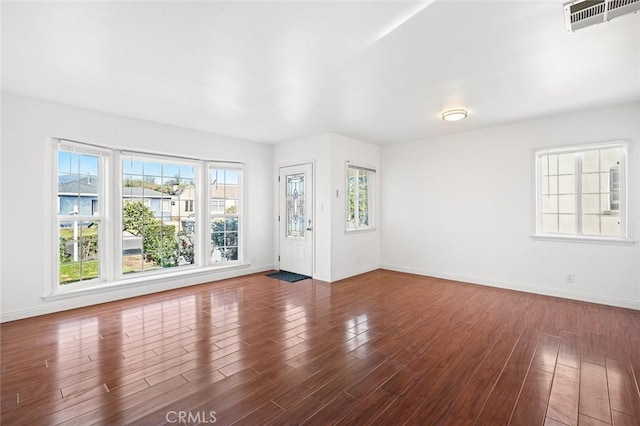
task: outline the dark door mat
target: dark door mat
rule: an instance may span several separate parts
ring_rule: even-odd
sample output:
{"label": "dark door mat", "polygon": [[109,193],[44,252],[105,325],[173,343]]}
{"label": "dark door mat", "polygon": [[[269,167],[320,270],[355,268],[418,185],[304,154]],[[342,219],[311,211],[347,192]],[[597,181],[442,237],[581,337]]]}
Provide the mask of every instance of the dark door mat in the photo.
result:
{"label": "dark door mat", "polygon": [[279,271],[279,272],[268,274],[265,276],[291,283],[311,278],[311,277],[299,274],[286,271]]}

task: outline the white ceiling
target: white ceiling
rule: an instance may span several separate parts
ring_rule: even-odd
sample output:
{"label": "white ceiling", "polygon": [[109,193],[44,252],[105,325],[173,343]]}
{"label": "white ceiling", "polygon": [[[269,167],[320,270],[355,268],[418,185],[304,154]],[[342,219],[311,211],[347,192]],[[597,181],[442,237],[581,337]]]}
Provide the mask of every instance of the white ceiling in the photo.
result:
{"label": "white ceiling", "polygon": [[[640,100],[640,14],[629,15],[567,35],[565,31],[562,1],[451,1],[428,2],[378,1],[229,1],[168,1],[2,2],[2,87],[4,91],[115,114],[262,142],[275,143],[329,131],[380,144],[407,141],[579,109]],[[440,120],[442,110],[462,106],[471,112],[463,122],[449,123]]]}

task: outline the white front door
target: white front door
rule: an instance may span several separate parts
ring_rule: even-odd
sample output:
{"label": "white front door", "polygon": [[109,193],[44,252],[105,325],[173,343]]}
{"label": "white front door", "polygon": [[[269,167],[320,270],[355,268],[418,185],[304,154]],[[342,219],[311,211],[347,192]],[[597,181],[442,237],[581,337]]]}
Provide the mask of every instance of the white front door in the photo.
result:
{"label": "white front door", "polygon": [[279,228],[280,254],[280,270],[292,272],[308,276],[313,276],[313,188],[312,163],[300,165],[281,167],[279,172],[280,202]]}

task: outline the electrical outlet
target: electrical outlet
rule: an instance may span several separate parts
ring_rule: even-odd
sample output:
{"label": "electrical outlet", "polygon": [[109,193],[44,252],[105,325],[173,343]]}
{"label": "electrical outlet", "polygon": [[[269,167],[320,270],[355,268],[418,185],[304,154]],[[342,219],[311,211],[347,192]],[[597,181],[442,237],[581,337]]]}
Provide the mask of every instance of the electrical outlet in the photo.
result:
{"label": "electrical outlet", "polygon": [[565,283],[571,284],[575,283],[575,277],[574,273],[568,272],[565,276]]}

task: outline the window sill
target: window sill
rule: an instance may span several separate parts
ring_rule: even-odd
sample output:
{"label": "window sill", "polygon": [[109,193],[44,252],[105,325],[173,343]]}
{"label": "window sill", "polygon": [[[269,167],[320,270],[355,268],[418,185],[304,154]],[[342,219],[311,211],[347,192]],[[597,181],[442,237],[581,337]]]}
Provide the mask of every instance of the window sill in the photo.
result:
{"label": "window sill", "polygon": [[192,269],[159,274],[155,274],[138,277],[128,278],[116,281],[104,282],[100,282],[94,285],[83,288],[70,288],[72,289],[59,288],[50,294],[41,296],[44,301],[52,301],[108,292],[126,289],[138,288],[182,278],[195,278],[208,276],[212,273],[233,271],[250,267],[250,263],[236,263],[231,265],[198,267]]}
{"label": "window sill", "polygon": [[628,246],[634,245],[636,241],[629,239],[605,237],[591,237],[583,236],[563,235],[541,234],[535,234],[530,237],[535,240],[543,241],[566,242],[584,243],[593,244],[627,245]]}

